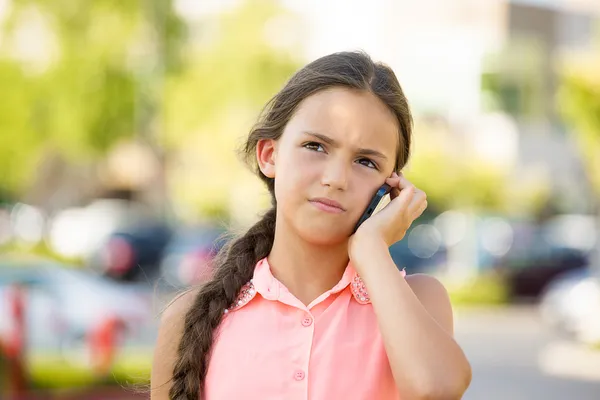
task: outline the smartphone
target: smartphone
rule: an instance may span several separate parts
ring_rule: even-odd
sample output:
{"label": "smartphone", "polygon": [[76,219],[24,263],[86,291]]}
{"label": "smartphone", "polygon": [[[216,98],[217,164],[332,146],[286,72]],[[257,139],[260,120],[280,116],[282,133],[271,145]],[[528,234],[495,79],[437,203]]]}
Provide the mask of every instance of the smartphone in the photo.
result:
{"label": "smartphone", "polygon": [[[383,184],[377,191],[374,195],[366,209],[360,218],[354,229],[353,234],[357,230],[360,225],[377,211],[384,207],[389,200],[389,194],[391,190],[391,186],[387,184]],[[386,197],[388,200],[386,203],[385,199]]]}

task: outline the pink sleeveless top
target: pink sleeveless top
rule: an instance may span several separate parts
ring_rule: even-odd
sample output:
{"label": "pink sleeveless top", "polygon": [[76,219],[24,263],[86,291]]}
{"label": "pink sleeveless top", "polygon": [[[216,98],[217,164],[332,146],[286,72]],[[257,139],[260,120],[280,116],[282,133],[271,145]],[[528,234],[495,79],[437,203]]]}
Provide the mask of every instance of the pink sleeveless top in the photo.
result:
{"label": "pink sleeveless top", "polygon": [[355,270],[349,265],[339,283],[306,306],[296,298],[272,275],[267,260],[263,258],[256,266],[253,279],[242,289],[237,301],[226,313],[217,333],[206,379],[206,400],[227,399],[284,399],[289,400],[312,399],[316,400],[347,399],[383,400],[400,398],[390,367],[367,290]]}

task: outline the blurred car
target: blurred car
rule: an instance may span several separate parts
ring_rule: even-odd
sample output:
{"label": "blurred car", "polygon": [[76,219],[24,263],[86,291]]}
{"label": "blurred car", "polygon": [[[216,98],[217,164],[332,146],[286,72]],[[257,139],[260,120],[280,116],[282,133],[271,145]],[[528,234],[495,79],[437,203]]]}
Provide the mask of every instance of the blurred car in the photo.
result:
{"label": "blurred car", "polygon": [[574,334],[574,321],[581,310],[572,301],[572,296],[575,292],[574,288],[583,281],[590,277],[590,273],[588,269],[579,269],[561,274],[551,281],[544,290],[540,298],[539,308],[542,319],[546,325],[559,332],[567,334],[569,336]]}
{"label": "blurred car", "polygon": [[560,275],[550,283],[541,296],[539,308],[542,319],[547,326],[562,335],[587,343],[600,343],[600,278],[588,269],[581,269]]}
{"label": "blurred car", "polygon": [[516,257],[512,258],[508,257],[502,260],[504,263],[503,275],[508,286],[511,297],[515,299],[522,298],[538,299],[548,284],[556,277],[563,273],[570,271],[575,271],[583,269],[588,265],[588,259],[586,254],[571,249],[557,248],[551,248],[546,250],[541,251],[534,249],[526,256],[521,258]]}
{"label": "blurred car", "polygon": [[91,268],[105,275],[117,280],[151,283],[155,281],[159,273],[159,266],[165,249],[173,235],[173,230],[163,222],[150,222],[133,225],[122,229],[109,235],[105,242],[93,253],[87,263]]}
{"label": "blurred car", "polygon": [[63,362],[69,364],[84,365],[97,372],[105,372],[120,349],[130,346],[150,345],[154,342],[156,329],[152,307],[152,293],[142,286],[117,283],[86,271],[76,270],[46,259],[6,257],[0,259],[0,314],[4,316],[0,321],[0,343],[15,343],[15,327],[19,323],[11,317],[16,293],[23,295],[23,319],[25,330],[21,338],[27,354],[54,354]]}
{"label": "blurred car", "polygon": [[529,299],[538,300],[546,287],[554,278],[566,272],[580,270],[586,268],[589,262],[589,250],[570,246],[566,244],[552,241],[545,234],[548,226],[522,223],[514,225],[514,239],[512,245],[504,255],[495,259],[492,267],[502,275],[506,283],[512,299]]}
{"label": "blurred car", "polygon": [[175,235],[165,250],[163,258],[160,265],[161,283],[172,289],[177,289],[186,287],[200,283],[209,278],[212,272],[213,262],[214,258],[227,241],[223,238],[224,230],[213,227],[197,227],[181,230]]}
{"label": "blurred car", "polygon": [[53,251],[63,256],[86,259],[100,247],[110,235],[114,233],[141,222],[147,222],[154,219],[152,212],[143,203],[121,199],[106,198],[108,199],[96,199],[84,207],[66,209],[59,212],[51,218],[47,240]]}

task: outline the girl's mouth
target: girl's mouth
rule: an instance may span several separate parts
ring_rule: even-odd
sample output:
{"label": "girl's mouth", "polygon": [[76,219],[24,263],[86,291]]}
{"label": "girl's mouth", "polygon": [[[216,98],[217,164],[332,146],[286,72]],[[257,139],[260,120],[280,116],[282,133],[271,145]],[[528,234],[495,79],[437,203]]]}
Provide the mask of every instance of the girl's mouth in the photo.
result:
{"label": "girl's mouth", "polygon": [[325,198],[317,198],[309,200],[309,202],[322,211],[330,213],[342,213],[346,211],[341,205],[341,204],[333,200]]}

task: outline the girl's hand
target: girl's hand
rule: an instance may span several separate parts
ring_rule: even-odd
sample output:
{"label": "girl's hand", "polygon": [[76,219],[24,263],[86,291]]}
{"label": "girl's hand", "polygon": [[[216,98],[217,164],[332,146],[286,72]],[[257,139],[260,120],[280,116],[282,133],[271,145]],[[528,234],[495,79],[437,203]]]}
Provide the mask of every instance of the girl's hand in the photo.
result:
{"label": "girl's hand", "polygon": [[392,187],[390,203],[379,212],[368,219],[360,226],[354,235],[350,238],[350,249],[356,245],[356,242],[362,242],[366,239],[370,241],[375,240],[384,242],[388,247],[401,240],[405,235],[414,220],[416,220],[423,213],[427,206],[426,193],[418,189],[403,176],[403,174],[398,175],[394,172],[391,177],[386,179],[386,183]]}

